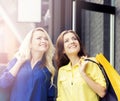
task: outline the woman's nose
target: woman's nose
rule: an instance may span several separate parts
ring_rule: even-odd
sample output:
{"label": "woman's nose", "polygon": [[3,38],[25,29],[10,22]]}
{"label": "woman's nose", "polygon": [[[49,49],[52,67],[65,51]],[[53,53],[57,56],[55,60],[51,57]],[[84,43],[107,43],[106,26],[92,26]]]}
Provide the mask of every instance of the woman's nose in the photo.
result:
{"label": "woman's nose", "polygon": [[70,43],[74,43],[74,39],[73,41],[71,38]]}
{"label": "woman's nose", "polygon": [[45,42],[47,41],[43,38],[42,37],[41,42]]}

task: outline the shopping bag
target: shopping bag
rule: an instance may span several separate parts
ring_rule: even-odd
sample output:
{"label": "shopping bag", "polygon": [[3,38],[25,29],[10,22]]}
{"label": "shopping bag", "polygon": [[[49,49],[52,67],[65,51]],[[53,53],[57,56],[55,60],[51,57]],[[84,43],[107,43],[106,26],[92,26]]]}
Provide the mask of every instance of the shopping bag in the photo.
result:
{"label": "shopping bag", "polygon": [[[97,54],[96,57],[97,61],[101,64],[105,71],[109,80],[110,84],[109,89],[108,87],[108,92],[112,93],[111,94],[111,95],[108,96],[109,98],[110,97],[108,101],[114,101],[120,101],[120,77],[118,73],[114,68],[104,56],[101,52],[100,54]],[[116,97],[114,100],[114,93],[116,95],[117,99],[117,100],[116,99]],[[107,96],[107,93],[106,95]]]}
{"label": "shopping bag", "polygon": [[85,61],[89,61],[94,63],[98,65],[98,66],[102,72],[102,73],[104,76],[106,83],[107,87],[106,94],[102,99],[101,97],[99,101],[118,101],[117,98],[117,97],[112,86],[106,73],[103,67],[100,63],[98,63],[95,61],[91,59],[87,58],[86,60],[85,58]]}

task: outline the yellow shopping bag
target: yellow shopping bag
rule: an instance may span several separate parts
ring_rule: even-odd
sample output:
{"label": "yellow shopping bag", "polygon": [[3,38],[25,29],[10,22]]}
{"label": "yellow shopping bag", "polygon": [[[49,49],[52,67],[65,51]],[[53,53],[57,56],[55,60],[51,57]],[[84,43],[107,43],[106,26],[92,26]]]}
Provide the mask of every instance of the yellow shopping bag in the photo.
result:
{"label": "yellow shopping bag", "polygon": [[118,100],[119,101],[120,101],[120,76],[116,70],[114,68],[104,56],[101,52],[100,54],[97,54],[96,57],[97,61],[100,62],[100,63],[103,67],[108,77],[115,92],[117,96]]}

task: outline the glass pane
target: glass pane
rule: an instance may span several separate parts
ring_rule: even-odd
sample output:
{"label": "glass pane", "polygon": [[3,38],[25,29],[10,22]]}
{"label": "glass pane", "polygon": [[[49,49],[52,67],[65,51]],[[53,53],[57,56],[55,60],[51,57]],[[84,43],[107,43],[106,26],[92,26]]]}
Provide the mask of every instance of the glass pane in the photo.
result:
{"label": "glass pane", "polygon": [[104,24],[103,19],[103,13],[96,12],[84,10],[82,10],[82,20],[83,18],[82,22],[83,20],[82,25],[82,31],[83,31],[82,33],[86,35],[84,35],[85,37],[85,42],[84,42],[86,49],[89,54],[90,55],[95,56],[97,53],[102,52],[103,52],[103,33],[104,29],[103,28]]}

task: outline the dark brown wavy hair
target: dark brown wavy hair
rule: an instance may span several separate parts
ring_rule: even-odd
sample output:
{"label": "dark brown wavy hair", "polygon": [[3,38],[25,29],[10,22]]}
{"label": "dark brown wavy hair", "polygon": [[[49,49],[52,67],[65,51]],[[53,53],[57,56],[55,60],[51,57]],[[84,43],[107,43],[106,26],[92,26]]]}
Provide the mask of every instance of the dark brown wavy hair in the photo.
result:
{"label": "dark brown wavy hair", "polygon": [[62,66],[67,65],[69,62],[70,61],[66,54],[64,52],[64,42],[63,38],[65,34],[69,33],[73,33],[76,37],[80,45],[80,51],[78,52],[78,56],[81,57],[82,56],[86,56],[87,55],[85,49],[82,44],[80,38],[75,31],[71,30],[66,30],[62,32],[58,37],[56,43],[55,59],[56,64],[58,69]]}

